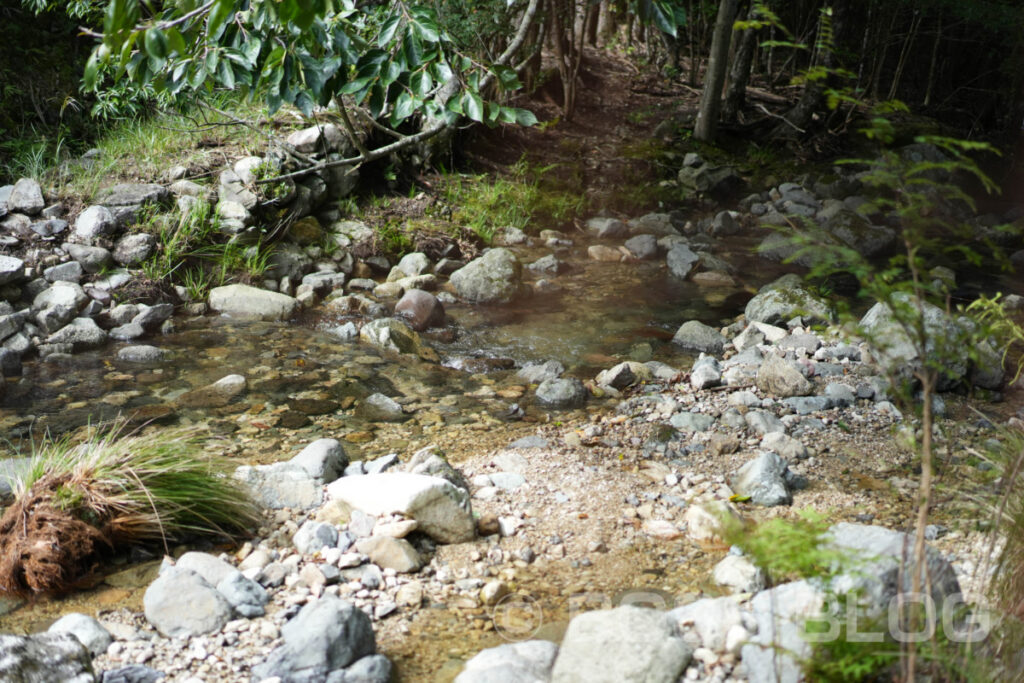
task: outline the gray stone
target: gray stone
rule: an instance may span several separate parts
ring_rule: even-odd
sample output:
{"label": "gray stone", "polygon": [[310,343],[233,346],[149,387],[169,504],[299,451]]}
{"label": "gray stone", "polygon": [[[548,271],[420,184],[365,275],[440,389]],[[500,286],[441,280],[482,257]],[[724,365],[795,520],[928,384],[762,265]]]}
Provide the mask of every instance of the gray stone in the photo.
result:
{"label": "gray stone", "polygon": [[653,376],[650,370],[644,364],[633,361],[626,361],[599,373],[595,380],[598,385],[609,386],[620,390],[639,383],[650,380]]}
{"label": "gray stone", "polygon": [[89,650],[71,633],[39,633],[27,636],[0,634],[0,680],[16,683],[94,683],[96,679]]}
{"label": "gray stone", "polygon": [[233,284],[212,289],[209,295],[209,305],[212,310],[229,316],[248,319],[277,320],[284,320],[292,316],[298,308],[298,301],[292,297],[276,292],[272,292],[241,284]]}
{"label": "gray stone", "polygon": [[418,335],[405,322],[392,318],[383,318],[364,324],[360,330],[360,339],[370,345],[382,350],[402,354],[420,354],[422,343]]}
{"label": "gray stone", "polygon": [[404,470],[411,473],[443,478],[458,488],[468,491],[469,486],[461,472],[445,460],[439,448],[435,444],[421,449],[412,455]]}
{"label": "gray stone", "polygon": [[343,341],[350,341],[359,338],[359,329],[353,322],[349,321],[341,325],[328,330],[331,335]]}
{"label": "gray stone", "polygon": [[54,306],[65,306],[77,311],[87,302],[89,298],[81,287],[76,283],[59,281],[39,293],[33,298],[32,308],[37,311]]}
{"label": "gray stone", "polygon": [[313,126],[291,133],[285,141],[299,152],[305,154],[323,154],[347,150],[347,142],[345,136],[337,126],[331,123]]}
{"label": "gray stone", "polygon": [[744,417],[747,425],[751,431],[760,436],[771,433],[785,433],[785,425],[774,415],[762,410],[749,410]]}
{"label": "gray stone", "polygon": [[89,273],[97,273],[112,262],[112,258],[110,253],[107,249],[73,243],[67,243],[63,246],[70,256],[81,265],[84,270]]}
{"label": "gray stone", "polygon": [[322,438],[310,443],[298,454],[290,459],[289,463],[303,469],[310,477],[326,482],[330,482],[342,476],[349,462],[348,458],[341,443],[335,439]]}
{"label": "gray stone", "polygon": [[685,279],[689,277],[700,262],[700,257],[685,244],[677,244],[668,250],[666,260],[670,273],[674,276],[681,279]]}
{"label": "gray stone", "polygon": [[135,345],[124,347],[118,350],[117,356],[119,360],[135,363],[155,363],[164,360],[168,355],[168,351],[160,348],[148,345]]}
{"label": "gray stone", "polygon": [[269,600],[269,596],[265,589],[258,583],[244,576],[241,572],[236,570],[225,577],[216,585],[216,589],[230,604],[238,615],[248,618],[263,616],[265,612],[265,605]]}
{"label": "gray stone", "polygon": [[376,643],[370,618],[355,606],[332,596],[326,595],[303,606],[298,615],[286,623],[280,630],[284,643],[272,651],[266,660],[252,669],[254,679],[261,680],[276,676],[284,683],[310,682],[325,679],[330,672],[345,668],[357,660],[375,653]]}
{"label": "gray stone", "polygon": [[65,262],[45,269],[43,273],[43,278],[50,282],[64,281],[78,283],[83,276],[83,268],[81,264],[76,261]]}
{"label": "gray stone", "polygon": [[41,212],[45,206],[41,185],[33,179],[27,178],[22,178],[15,183],[6,202],[6,209],[13,213],[21,213],[32,216]]}
{"label": "gray stone", "polygon": [[292,508],[306,510],[319,506],[322,502],[321,482],[308,474],[306,470],[298,466],[285,463],[278,463],[274,465],[254,466],[243,466],[236,469],[234,476],[247,485],[255,501],[267,508],[274,509]]}
{"label": "gray stone", "polygon": [[758,370],[756,378],[756,386],[763,392],[782,398],[794,396],[801,396],[810,393],[813,387],[793,363],[770,352],[766,357]]}
{"label": "gray stone", "polygon": [[550,360],[540,364],[532,363],[528,363],[517,372],[516,376],[520,379],[530,384],[539,384],[546,380],[558,378],[565,370],[564,366],[556,360]]}
{"label": "gray stone", "polygon": [[672,415],[669,421],[674,428],[684,432],[703,432],[709,430],[715,423],[715,418],[709,415],[701,414],[684,411]]}
{"label": "gray stone", "polygon": [[80,613],[70,613],[63,616],[55,622],[47,629],[47,633],[68,633],[76,637],[89,651],[94,656],[98,656],[106,652],[107,648],[113,641],[113,635],[93,617]]}
{"label": "gray stone", "polygon": [[824,222],[823,230],[867,258],[875,257],[888,251],[895,245],[897,234],[890,228],[872,225],[865,217],[858,213],[844,208],[837,211]]}
{"label": "gray stone", "polygon": [[790,334],[774,343],[776,346],[783,349],[797,349],[802,348],[812,353],[821,348],[821,342],[820,338],[812,334]]}
{"label": "gray stone", "polygon": [[799,661],[810,656],[813,645],[804,637],[804,625],[807,619],[820,616],[824,602],[824,593],[806,581],[798,581],[780,585],[759,593],[750,601],[752,612],[758,627],[757,632],[750,642],[742,647],[741,654],[751,683],[796,683],[805,680]]}
{"label": "gray stone", "polygon": [[729,554],[713,568],[712,579],[716,585],[724,587],[733,593],[756,593],[765,588],[766,583],[764,572],[745,557]]}
{"label": "gray stone", "polygon": [[376,474],[384,472],[399,464],[398,454],[392,453],[377,458],[364,464],[365,474]]}
{"label": "gray stone", "polygon": [[83,240],[90,241],[98,237],[108,236],[116,230],[115,218],[108,208],[99,205],[89,207],[78,216],[75,222],[74,235]]}
{"label": "gray stone", "polygon": [[709,356],[702,353],[691,369],[690,376],[690,383],[694,390],[700,390],[706,388],[718,386],[721,382],[722,378],[721,366],[713,356]]}
{"label": "gray stone", "polygon": [[825,386],[824,396],[830,398],[834,406],[841,407],[847,407],[853,405],[856,400],[855,390],[851,387],[842,383],[832,382]]}
{"label": "gray stone", "polygon": [[799,415],[808,415],[817,412],[831,409],[835,405],[832,399],[826,396],[809,396],[805,397],[794,397],[783,399],[782,403],[790,407]]}
{"label": "gray stone", "polygon": [[169,303],[163,303],[150,306],[140,305],[140,311],[132,318],[131,322],[139,325],[147,330],[155,330],[172,316],[174,309],[173,305]]}
{"label": "gray stone", "polygon": [[71,344],[76,351],[96,348],[105,344],[108,336],[106,332],[98,327],[92,318],[75,318],[65,327],[47,337],[46,344]]}
{"label": "gray stone", "polygon": [[724,348],[725,338],[715,329],[695,320],[691,320],[681,325],[673,337],[672,342],[684,350],[701,352],[713,354],[720,354]]}
{"label": "gray stone", "polygon": [[534,435],[521,438],[509,444],[508,448],[517,450],[532,449],[542,449],[547,448],[551,445],[548,440],[542,437]]}
{"label": "gray stone", "polygon": [[310,520],[306,520],[295,534],[292,540],[293,544],[298,551],[305,555],[310,555],[326,547],[336,547],[338,539],[338,531],[332,524]]}
{"label": "gray stone", "polygon": [[131,341],[139,338],[145,335],[145,331],[143,327],[136,323],[127,323],[127,324],[116,327],[109,331],[109,336],[113,339],[121,341]]}
{"label": "gray stone", "polygon": [[375,393],[362,400],[356,409],[355,414],[366,420],[376,422],[395,422],[404,421],[407,417],[399,404],[392,399],[380,393]]}
{"label": "gray stone", "polygon": [[342,671],[332,672],[328,677],[326,683],[392,683],[392,665],[389,659],[383,655],[377,654],[363,657]]}
{"label": "gray stone", "polygon": [[768,432],[762,439],[760,446],[763,450],[775,452],[788,461],[804,459],[808,456],[807,448],[800,441],[781,432]]}
{"label": "gray stone", "polygon": [[217,557],[208,553],[193,551],[185,552],[176,562],[173,568],[192,571],[198,574],[212,586],[218,585],[221,581],[237,571],[232,565]]}
{"label": "gray stone", "polygon": [[751,503],[766,506],[787,505],[793,502],[787,486],[785,476],[788,469],[787,463],[776,453],[766,451],[755,459],[744,464],[735,474],[731,483],[733,490],[741,496],[749,496]]}
{"label": "gray stone", "polygon": [[624,245],[633,257],[639,260],[651,260],[658,256],[658,247],[657,240],[654,235],[646,234],[641,234],[633,237],[626,241]]}
{"label": "gray stone", "polygon": [[155,248],[155,240],[153,236],[147,233],[133,233],[123,237],[119,240],[113,253],[114,260],[119,264],[126,267],[131,267],[139,265],[151,255]]}
{"label": "gray stone", "polygon": [[468,661],[461,672],[455,679],[455,683],[548,683],[558,651],[558,645],[549,641],[537,640],[508,643],[481,651]]}
{"label": "gray stone", "polygon": [[461,543],[475,538],[475,527],[468,493],[442,478],[397,472],[381,474],[369,474],[359,477],[343,477],[328,485],[328,494],[331,499],[343,501],[351,507],[376,516],[398,513],[419,523],[418,530],[443,543]]}
{"label": "gray stone", "polygon": [[0,255],[0,285],[5,285],[20,279],[24,276],[24,260],[6,255]]}
{"label": "gray stone", "polygon": [[642,234],[647,233],[658,236],[663,236],[678,235],[679,233],[673,224],[670,215],[665,213],[650,213],[629,221],[630,230],[635,234]]}
{"label": "gray stone", "polygon": [[740,226],[736,221],[732,213],[728,211],[721,211],[713,219],[709,228],[709,234],[715,237],[729,236],[738,234],[741,230]]}
{"label": "gray stone", "polygon": [[143,600],[146,619],[161,633],[168,637],[189,637],[218,631],[227,623],[232,613],[231,605],[214,587],[194,571],[172,567],[162,573],[146,590]]}
{"label": "gray stone", "polygon": [[682,675],[692,656],[692,650],[683,639],[676,636],[672,627],[661,612],[630,606],[624,606],[615,609],[587,612],[572,619],[567,629],[552,670],[551,683],[588,683],[596,681],[615,681],[619,683],[674,683]]}
{"label": "gray stone", "polygon": [[170,199],[170,193],[164,186],[157,184],[122,183],[102,190],[97,200],[99,204],[109,207],[135,207],[150,204],[166,204]]}
{"label": "gray stone", "polygon": [[544,380],[536,389],[535,396],[538,403],[547,408],[559,409],[580,407],[586,403],[588,393],[581,381],[575,378],[557,378]]}
{"label": "gray stone", "polygon": [[787,274],[764,286],[747,304],[744,313],[747,320],[772,324],[782,324],[798,315],[804,316],[805,320],[827,322],[832,319],[832,311],[830,306],[807,290],[800,277],[794,274]]}
{"label": "gray stone", "polygon": [[103,672],[100,683],[156,683],[161,679],[166,678],[166,675],[162,672],[140,664],[134,664],[114,669],[110,669]]}
{"label": "gray stone", "polygon": [[699,165],[683,166],[677,174],[677,179],[682,188],[694,193],[705,194],[713,198],[721,200],[741,190],[745,182],[733,167],[726,166],[715,167],[708,163]]}
{"label": "gray stone", "polygon": [[596,217],[587,220],[586,225],[587,232],[600,239],[610,239],[625,236],[629,231],[625,223],[617,219],[608,217]]}
{"label": "gray stone", "polygon": [[374,536],[356,541],[355,546],[357,550],[370,558],[371,562],[385,569],[391,569],[400,573],[409,573],[418,571],[423,564],[419,554],[407,540],[388,536]]}
{"label": "gray stone", "polygon": [[[66,325],[77,316],[75,309],[67,306],[59,305],[55,305],[38,312],[34,318],[41,331],[47,334],[52,334]],[[0,320],[0,327],[10,327],[6,324],[13,318],[19,318],[22,316],[14,315],[9,316],[4,316],[4,320]]]}
{"label": "gray stone", "polygon": [[742,623],[742,616],[738,605],[734,599],[727,597],[705,598],[672,610],[666,616],[667,621],[683,633],[690,632],[696,636],[700,645],[717,653],[725,652],[728,632],[733,627]]}
{"label": "gray stone", "polygon": [[553,254],[549,254],[540,258],[527,266],[528,269],[535,273],[550,275],[558,275],[570,269],[569,265],[558,258]]}
{"label": "gray stone", "polygon": [[516,297],[521,289],[521,265],[513,253],[506,248],[495,248],[451,274],[450,281],[461,298],[476,303],[507,303]]}

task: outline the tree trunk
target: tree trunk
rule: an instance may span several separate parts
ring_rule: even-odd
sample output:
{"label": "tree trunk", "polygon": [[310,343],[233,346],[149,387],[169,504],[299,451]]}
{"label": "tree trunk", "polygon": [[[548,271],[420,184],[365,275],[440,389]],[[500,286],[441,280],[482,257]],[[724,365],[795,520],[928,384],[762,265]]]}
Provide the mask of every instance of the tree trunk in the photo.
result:
{"label": "tree trunk", "polygon": [[598,43],[598,29],[600,14],[600,6],[588,5],[585,21],[585,25],[586,43],[592,47],[596,47]]}
{"label": "tree trunk", "polygon": [[912,45],[915,42],[922,18],[921,10],[915,10],[911,23],[910,29],[902,48],[894,76],[888,95],[888,99],[891,100],[895,98],[899,88]]}
{"label": "tree trunk", "polygon": [[697,77],[699,70],[700,57],[696,48],[697,34],[695,16],[693,6],[693,0],[688,3],[687,18],[688,16],[687,26],[689,49],[689,55],[690,65],[688,83],[689,87],[696,87],[697,83]]}
{"label": "tree trunk", "polygon": [[721,102],[722,87],[725,79],[733,25],[737,11],[739,0],[720,0],[712,41],[704,87],[699,110],[694,129],[694,138],[703,142],[713,142],[716,132]]}
{"label": "tree trunk", "polygon": [[[735,121],[738,113],[745,101],[745,91],[750,75],[757,42],[757,31],[751,28],[744,31],[731,67],[729,78],[729,82],[723,104],[722,115],[723,120],[731,122]],[[752,20],[756,18],[757,14],[753,6],[748,13],[748,19]]]}
{"label": "tree trunk", "polygon": [[942,37],[942,14],[940,10],[936,22],[935,35],[929,67],[926,89],[923,104],[926,107],[930,106],[932,97],[936,74],[939,54],[939,49]]}

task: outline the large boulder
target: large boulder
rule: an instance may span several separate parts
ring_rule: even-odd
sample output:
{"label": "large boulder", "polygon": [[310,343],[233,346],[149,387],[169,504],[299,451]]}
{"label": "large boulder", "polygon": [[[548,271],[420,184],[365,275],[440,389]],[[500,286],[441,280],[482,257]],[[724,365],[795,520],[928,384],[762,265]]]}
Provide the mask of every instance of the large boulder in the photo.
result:
{"label": "large boulder", "polygon": [[724,350],[725,339],[717,330],[696,320],[692,320],[682,324],[673,337],[672,342],[684,350],[715,354],[719,354]]}
{"label": "large boulder", "polygon": [[75,221],[74,234],[77,238],[88,241],[112,234],[116,229],[115,217],[106,206],[95,205],[89,207],[79,214]]}
{"label": "large boulder", "polygon": [[[908,379],[923,363],[917,346],[898,320],[914,320],[919,315],[915,301],[908,295],[899,295],[894,298],[893,304],[899,312],[898,317],[887,303],[877,302],[863,317],[859,323],[860,333],[868,342],[877,363],[885,370]],[[930,360],[938,359],[944,363],[948,372],[940,377],[939,389],[949,389],[968,372],[968,356],[963,350],[964,332],[941,308],[926,302],[921,302],[920,310],[923,317],[923,328],[927,338],[925,352]]]}
{"label": "large boulder", "polygon": [[706,163],[702,163],[695,165],[686,165],[678,171],[677,179],[680,185],[684,190],[694,193],[705,194],[717,200],[723,200],[740,191],[745,183],[734,168],[727,166],[716,167]]}
{"label": "large boulder", "polygon": [[418,530],[443,543],[459,543],[472,540],[475,536],[475,525],[468,493],[442,478],[399,472],[352,477],[343,477],[328,485],[327,491],[329,498],[341,501],[353,508],[361,510],[371,515],[380,516],[397,513],[418,522]]}
{"label": "large boulder", "polygon": [[766,323],[771,325],[784,324],[795,316],[803,316],[805,321],[829,322],[833,316],[832,308],[824,301],[810,292],[805,286],[802,279],[797,274],[787,274],[764,286],[757,293],[747,304],[744,314],[748,321]]}
{"label": "large boulder", "polygon": [[445,321],[445,313],[443,305],[436,297],[428,292],[417,289],[413,289],[406,292],[395,306],[395,314],[405,319],[414,330],[421,331],[431,327],[438,327],[443,325]]}
{"label": "large boulder", "polygon": [[209,305],[212,310],[232,317],[268,320],[284,320],[292,316],[299,304],[296,299],[287,295],[240,284],[233,284],[212,289],[209,295]]}
{"label": "large boulder", "polygon": [[97,679],[94,672],[89,650],[71,633],[38,633],[27,636],[0,634],[0,680],[16,683],[48,683],[55,680],[64,683],[94,683]]}
{"label": "large boulder", "polygon": [[516,297],[521,289],[521,264],[512,252],[504,248],[494,248],[450,275],[450,281],[461,298],[477,303],[507,303]]}
{"label": "large boulder", "polygon": [[691,275],[700,262],[700,257],[685,244],[677,244],[668,251],[666,260],[670,273],[674,276],[681,279],[685,279]]}
{"label": "large boulder", "polygon": [[693,650],[676,632],[662,612],[628,605],[614,609],[588,612],[575,617],[569,624],[553,667],[551,683],[592,683],[598,681],[615,681],[619,683],[675,683],[685,670],[692,656]]}
{"label": "large boulder", "polygon": [[[273,650],[265,661],[253,668],[254,680],[261,680],[276,677],[284,683],[292,683],[327,680],[330,673],[345,668],[360,659],[375,653],[376,645],[372,624],[368,616],[352,604],[332,596],[325,596],[303,606],[299,613],[280,629],[284,643]],[[349,680],[332,676],[329,680]]]}
{"label": "large boulder", "polygon": [[546,407],[556,409],[573,408],[583,406],[587,399],[588,393],[581,381],[576,378],[553,378],[545,380],[538,385],[535,395],[537,402]]}
{"label": "large boulder", "polygon": [[40,184],[32,178],[22,178],[16,182],[6,202],[8,210],[13,213],[22,213],[32,216],[41,212],[45,206],[45,202]]}
{"label": "large boulder", "polygon": [[740,651],[751,683],[796,683],[805,680],[800,662],[811,655],[813,645],[805,637],[805,622],[821,614],[825,599],[824,592],[805,580],[782,584],[761,592],[754,596],[750,603],[751,610],[758,627],[755,635]]}
{"label": "large boulder", "polygon": [[310,475],[304,464],[294,464],[287,462],[256,466],[242,466],[236,469],[233,477],[244,483],[250,492],[253,500],[264,507],[272,509],[282,509],[286,508],[306,510],[319,506],[322,502],[322,481]]}
{"label": "large boulder", "polygon": [[98,327],[92,318],[75,318],[67,325],[45,339],[47,344],[70,344],[76,352],[99,347],[106,343],[108,336],[107,332]]}
{"label": "large boulder", "polygon": [[551,672],[559,647],[550,641],[536,640],[508,643],[481,651],[466,663],[464,669],[455,679],[455,683],[545,683],[550,680]]}
{"label": "large boulder", "polygon": [[896,233],[890,228],[873,225],[861,214],[848,209],[841,209],[831,216],[823,225],[824,230],[829,234],[867,258],[872,258],[889,250],[896,243]]}

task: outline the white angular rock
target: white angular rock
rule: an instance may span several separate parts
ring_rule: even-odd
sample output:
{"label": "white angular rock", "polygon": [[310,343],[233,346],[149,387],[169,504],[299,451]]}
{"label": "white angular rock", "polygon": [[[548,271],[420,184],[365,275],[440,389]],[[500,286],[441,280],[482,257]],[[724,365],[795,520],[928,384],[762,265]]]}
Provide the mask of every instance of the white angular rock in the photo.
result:
{"label": "white angular rock", "polygon": [[722,559],[715,567],[712,573],[712,579],[717,585],[725,587],[733,593],[756,593],[764,589],[765,585],[764,573],[746,557],[731,554]]}
{"label": "white angular rock", "polygon": [[90,652],[94,657],[104,653],[113,640],[111,633],[93,617],[80,613],[70,613],[63,616],[55,622],[47,629],[47,633],[69,633],[75,636]]}
{"label": "white angular rock", "polygon": [[284,320],[292,316],[298,308],[297,300],[287,295],[240,284],[234,284],[212,289],[209,295],[209,305],[212,310],[233,317],[269,320]]}
{"label": "white angular rock", "polygon": [[443,543],[459,543],[471,540],[475,537],[475,527],[468,493],[444,479],[414,474],[396,472],[352,477],[344,477],[328,485],[327,490],[330,499],[343,501],[354,508],[376,516],[399,514],[417,521],[422,532]]}

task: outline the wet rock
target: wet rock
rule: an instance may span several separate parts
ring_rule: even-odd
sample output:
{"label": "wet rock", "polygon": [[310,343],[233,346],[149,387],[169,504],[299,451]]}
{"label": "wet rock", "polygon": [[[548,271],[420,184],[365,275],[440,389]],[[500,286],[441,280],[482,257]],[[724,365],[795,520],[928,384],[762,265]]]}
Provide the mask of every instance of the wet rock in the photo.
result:
{"label": "wet rock", "polygon": [[642,382],[651,380],[653,376],[650,370],[642,363],[627,361],[599,373],[595,380],[598,385],[609,386],[619,390]]}
{"label": "wet rock", "polygon": [[633,258],[640,260],[651,260],[657,257],[658,253],[658,247],[657,240],[654,235],[646,234],[641,234],[633,237],[626,241],[624,247],[629,251]]}
{"label": "wet rock", "polygon": [[418,553],[409,542],[404,539],[385,536],[375,536],[357,541],[355,546],[358,551],[368,556],[373,563],[385,569],[391,569],[400,573],[409,573],[418,571],[422,565],[422,561]]}
{"label": "wet rock", "polygon": [[40,633],[28,636],[0,635],[0,680],[30,683],[56,681],[63,683],[92,683],[96,680],[89,651],[75,636],[69,633]]}
{"label": "wet rock", "polygon": [[756,383],[760,391],[782,398],[797,396],[804,396],[812,391],[812,385],[793,363],[770,352],[764,360],[757,372]]}
{"label": "wet rock", "polygon": [[443,305],[434,295],[419,289],[407,290],[395,307],[395,315],[406,319],[414,331],[421,331],[431,327],[439,327],[445,324],[445,313]]}
{"label": "wet rock", "polygon": [[326,482],[331,482],[343,475],[348,464],[349,460],[341,443],[335,439],[324,438],[311,442],[298,454],[289,460],[289,464],[302,468],[310,477]]}
{"label": "wet rock", "polygon": [[461,298],[476,303],[507,303],[517,296],[521,288],[521,265],[513,253],[506,248],[496,248],[490,250],[482,256],[474,260],[451,275],[450,281]]}
{"label": "wet rock", "polygon": [[391,318],[373,320],[363,325],[360,331],[360,339],[374,347],[395,353],[419,354],[423,348],[419,336],[405,323],[399,320]]}
{"label": "wet rock", "polygon": [[548,408],[559,409],[579,407],[585,403],[587,398],[587,391],[580,380],[573,378],[546,379],[537,387],[535,396],[538,403]]}
{"label": "wet rock", "polygon": [[539,384],[549,379],[557,379],[565,370],[564,366],[557,361],[551,360],[543,363],[528,363],[515,374],[518,378],[530,384]]}
{"label": "wet rock", "polygon": [[550,641],[538,640],[509,643],[481,651],[467,662],[462,671],[455,679],[455,683],[495,683],[502,681],[509,683],[538,683],[550,680],[551,670],[558,652],[558,646]]}
{"label": "wet rock", "polygon": [[624,254],[618,249],[602,245],[591,245],[587,251],[588,257],[592,260],[603,262],[619,262],[623,260]]}
{"label": "wet rock", "polygon": [[666,259],[670,274],[680,279],[685,279],[691,275],[699,263],[700,257],[685,244],[678,244],[669,249]]}
{"label": "wet rock", "polygon": [[694,274],[691,279],[694,283],[701,286],[710,287],[736,287],[736,281],[728,273],[720,271],[704,271]]}
{"label": "wet rock", "polygon": [[528,269],[535,273],[550,275],[557,275],[569,270],[569,265],[562,261],[552,254],[549,254],[526,266]]}
{"label": "wet rock", "polygon": [[673,337],[672,342],[685,350],[703,352],[711,354],[720,354],[724,348],[725,338],[715,329],[695,320],[691,320],[681,325]]}
{"label": "wet rock", "polygon": [[7,210],[13,213],[21,213],[31,216],[39,214],[45,206],[45,202],[40,184],[32,178],[22,178],[15,183],[6,202]]}
{"label": "wet rock", "polygon": [[110,330],[109,334],[111,338],[121,341],[131,341],[139,338],[145,335],[145,329],[139,324],[131,322],[117,327]]}
{"label": "wet rock", "polygon": [[587,232],[600,239],[611,239],[625,236],[629,231],[625,223],[617,219],[608,217],[596,217],[587,220],[586,225]]}
{"label": "wet rock", "polygon": [[896,241],[896,233],[890,228],[872,225],[865,217],[854,211],[845,208],[839,210],[825,221],[823,227],[825,232],[835,237],[844,244],[852,248],[866,258],[871,258],[884,253],[891,249]]}
{"label": "wet rock", "polygon": [[83,350],[100,347],[106,343],[108,336],[106,332],[99,328],[91,318],[75,318],[71,323],[45,339],[47,344],[70,344],[76,352]]}
{"label": "wet rock", "polygon": [[351,507],[376,516],[397,513],[418,522],[420,531],[443,543],[458,543],[470,540],[475,537],[475,525],[467,492],[440,478],[399,472],[382,474],[369,474],[359,477],[344,477],[328,485],[328,495],[331,499],[343,501]]}
{"label": "wet rock", "polygon": [[[76,312],[74,308],[67,306],[55,305],[38,312],[35,317],[35,321],[41,331],[51,334],[59,330],[73,320],[76,316]],[[17,318],[22,316],[10,315],[12,316],[4,316],[4,320],[0,320],[0,327],[2,327],[10,329],[10,322],[12,318]]]}
{"label": "wet rock", "polygon": [[363,400],[357,407],[355,412],[357,416],[369,421],[378,422],[393,422],[404,421],[407,417],[399,404],[392,399],[380,393],[375,393]]}
{"label": "wet rock", "polygon": [[280,629],[284,643],[272,651],[266,660],[252,669],[253,676],[259,681],[275,676],[284,681],[304,681],[325,680],[330,672],[339,670],[366,656],[374,654],[376,647],[372,624],[368,616],[354,605],[328,595],[304,605],[297,615]]}
{"label": "wet rock", "polygon": [[108,630],[101,625],[95,618],[81,613],[70,613],[63,616],[55,622],[47,629],[47,633],[67,633],[76,637],[89,651],[94,656],[98,656],[106,651],[108,646],[113,642],[113,637]]}
{"label": "wet rock", "polygon": [[715,237],[719,237],[735,235],[741,232],[741,227],[736,221],[732,212],[726,211],[721,211],[713,218],[708,230],[709,234]]}
{"label": "wet rock", "polygon": [[688,166],[684,165],[677,174],[677,180],[683,189],[695,193],[705,194],[717,200],[722,200],[741,191],[744,185],[744,181],[734,168],[727,166],[716,167],[708,163],[702,163],[698,165]]}
{"label": "wet rock", "polygon": [[675,632],[661,612],[632,606],[625,606],[614,609],[588,612],[575,617],[569,624],[554,664],[551,683],[566,683],[580,681],[619,681],[623,683],[673,683],[682,675],[692,656],[692,649]]}
{"label": "wet rock", "polygon": [[807,290],[800,277],[794,274],[787,274],[764,286],[747,304],[744,313],[747,320],[772,324],[784,324],[793,317],[801,314],[807,321],[828,322],[832,317],[832,311],[830,306]]}
{"label": "wet rock", "polygon": [[163,635],[169,637],[187,637],[219,631],[231,617],[232,608],[229,602],[209,583],[194,571],[172,567],[163,572],[147,589],[143,598],[146,619]]}
{"label": "wet rock", "polygon": [[131,267],[139,265],[153,253],[155,246],[155,240],[152,235],[145,233],[135,233],[124,236],[118,241],[112,257],[121,266]]}
{"label": "wet rock", "polygon": [[144,345],[125,346],[118,350],[117,356],[119,360],[135,363],[155,363],[164,360],[168,355],[168,351],[154,346]]}
{"label": "wet rock", "polygon": [[715,567],[712,573],[712,579],[714,583],[727,589],[733,593],[755,593],[764,589],[766,584],[764,573],[746,557],[731,554],[722,559]]}
{"label": "wet rock", "polygon": [[209,296],[209,305],[212,310],[232,317],[268,320],[284,320],[292,316],[298,308],[298,302],[293,297],[241,284],[234,284],[211,289]]}
{"label": "wet rock", "polygon": [[244,376],[235,374],[227,376],[208,386],[185,393],[176,400],[180,405],[190,408],[201,408],[222,407],[232,402],[245,392],[247,384]]}
{"label": "wet rock", "polygon": [[763,452],[760,456],[742,466],[733,477],[731,484],[734,491],[741,496],[748,496],[753,504],[766,506],[787,505],[793,502],[786,482],[787,464],[778,454],[771,452]]}
{"label": "wet rock", "polygon": [[6,255],[0,255],[0,285],[5,285],[20,279],[24,276],[24,260]]}
{"label": "wet rock", "polygon": [[163,303],[150,306],[140,305],[139,312],[132,318],[131,322],[139,325],[145,329],[150,331],[155,330],[161,326],[164,322],[170,318],[173,313],[174,309],[173,305],[169,303]]}
{"label": "wet rock", "polygon": [[635,219],[629,220],[629,225],[632,232],[637,235],[646,233],[658,236],[665,236],[678,235],[679,233],[673,224],[670,215],[665,213],[650,213]]}

